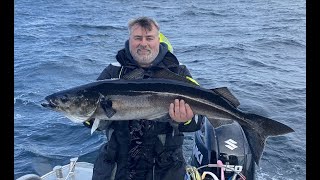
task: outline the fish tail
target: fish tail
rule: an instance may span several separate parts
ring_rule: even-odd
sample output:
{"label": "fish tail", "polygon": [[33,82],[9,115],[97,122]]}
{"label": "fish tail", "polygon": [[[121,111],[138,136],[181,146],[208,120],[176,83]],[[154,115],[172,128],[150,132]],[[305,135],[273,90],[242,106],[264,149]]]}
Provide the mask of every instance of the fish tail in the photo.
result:
{"label": "fish tail", "polygon": [[245,118],[248,119],[250,126],[242,126],[243,130],[246,135],[249,145],[250,145],[253,156],[256,163],[258,165],[264,149],[266,140],[269,136],[276,136],[286,134],[294,131],[293,129],[284,124],[271,119],[259,115],[253,114],[246,114]]}

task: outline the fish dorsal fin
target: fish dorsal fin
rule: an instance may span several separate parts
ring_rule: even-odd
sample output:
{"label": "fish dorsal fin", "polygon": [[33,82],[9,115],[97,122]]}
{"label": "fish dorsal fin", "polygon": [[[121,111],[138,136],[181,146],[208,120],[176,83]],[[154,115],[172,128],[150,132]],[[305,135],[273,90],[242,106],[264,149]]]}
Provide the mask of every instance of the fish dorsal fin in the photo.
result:
{"label": "fish dorsal fin", "polygon": [[[162,68],[158,68],[160,69],[155,70],[153,74],[152,73],[151,78],[155,78],[168,79],[174,80],[181,81],[195,85],[200,85],[198,84],[189,78],[182,76],[173,72],[168,69]],[[145,71],[145,70],[141,68],[137,68],[130,72],[123,75],[122,78],[123,79],[129,80],[136,79],[141,79],[144,77]]]}
{"label": "fish dorsal fin", "polygon": [[122,76],[122,79],[130,80],[137,79],[142,79],[144,75],[145,72],[142,68],[138,68],[131,71],[132,72],[127,73]]}
{"label": "fish dorsal fin", "polygon": [[162,78],[174,80],[181,81],[195,85],[198,85],[196,84],[191,80],[185,77],[180,75],[173,72],[168,69],[160,69],[156,71],[155,71],[152,77],[153,78]]}
{"label": "fish dorsal fin", "polygon": [[241,104],[240,103],[236,97],[231,93],[227,87],[221,87],[212,89],[211,90],[218,94],[224,98],[229,102],[235,107],[237,107]]}

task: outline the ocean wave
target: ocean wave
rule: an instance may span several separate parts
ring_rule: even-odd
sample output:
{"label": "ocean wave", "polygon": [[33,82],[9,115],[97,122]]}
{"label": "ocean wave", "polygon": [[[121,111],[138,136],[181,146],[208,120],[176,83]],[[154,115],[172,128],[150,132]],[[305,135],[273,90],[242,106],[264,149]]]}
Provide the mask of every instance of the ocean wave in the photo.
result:
{"label": "ocean wave", "polygon": [[95,29],[97,30],[101,30],[105,31],[110,30],[126,30],[127,28],[126,26],[120,25],[122,26],[118,25],[101,25],[85,24],[69,24],[68,26],[71,28],[81,29],[82,31]]}
{"label": "ocean wave", "polygon": [[299,47],[297,48],[305,47],[305,44],[303,44],[298,41],[293,39],[279,38],[274,39],[266,38],[261,38],[254,41],[255,44],[260,46],[261,47],[272,47],[276,49],[280,47],[281,46],[283,46],[287,48],[292,47]]}

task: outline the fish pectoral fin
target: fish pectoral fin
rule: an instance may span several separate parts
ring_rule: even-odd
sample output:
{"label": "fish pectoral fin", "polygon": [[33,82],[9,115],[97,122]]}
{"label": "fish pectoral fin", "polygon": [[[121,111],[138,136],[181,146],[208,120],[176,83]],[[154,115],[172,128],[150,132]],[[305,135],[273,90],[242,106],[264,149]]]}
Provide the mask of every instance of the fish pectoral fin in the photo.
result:
{"label": "fish pectoral fin", "polygon": [[110,118],[116,113],[116,110],[112,108],[112,101],[109,99],[107,99],[103,98],[102,100],[101,98],[100,105],[104,111],[107,117]]}
{"label": "fish pectoral fin", "polygon": [[234,120],[228,119],[224,119],[212,118],[208,118],[209,122],[211,123],[214,128],[217,128],[224,125],[231,124],[235,121]]}
{"label": "fish pectoral fin", "polygon": [[100,119],[95,119],[93,124],[91,128],[91,136],[95,130],[99,127]]}

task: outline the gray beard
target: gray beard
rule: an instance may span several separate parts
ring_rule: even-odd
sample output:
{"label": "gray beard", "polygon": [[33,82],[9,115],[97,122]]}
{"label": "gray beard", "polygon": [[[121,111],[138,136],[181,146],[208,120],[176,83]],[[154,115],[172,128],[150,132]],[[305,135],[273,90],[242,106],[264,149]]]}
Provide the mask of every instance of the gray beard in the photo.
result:
{"label": "gray beard", "polygon": [[143,56],[143,57],[137,54],[138,53],[132,53],[131,51],[131,54],[133,58],[139,65],[143,67],[148,66],[152,65],[151,64],[156,58],[159,52],[160,51],[153,53],[151,53],[151,54],[147,56]]}

